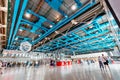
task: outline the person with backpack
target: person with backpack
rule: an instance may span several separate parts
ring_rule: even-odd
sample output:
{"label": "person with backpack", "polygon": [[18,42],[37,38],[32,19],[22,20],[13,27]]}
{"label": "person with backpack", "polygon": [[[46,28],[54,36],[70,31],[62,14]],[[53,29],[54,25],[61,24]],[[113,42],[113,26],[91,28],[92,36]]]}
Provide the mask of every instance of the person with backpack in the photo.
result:
{"label": "person with backpack", "polygon": [[103,55],[105,54],[102,54],[102,59],[106,70],[107,66],[109,70],[110,69],[109,64],[107,63],[109,63],[108,59],[109,58]]}

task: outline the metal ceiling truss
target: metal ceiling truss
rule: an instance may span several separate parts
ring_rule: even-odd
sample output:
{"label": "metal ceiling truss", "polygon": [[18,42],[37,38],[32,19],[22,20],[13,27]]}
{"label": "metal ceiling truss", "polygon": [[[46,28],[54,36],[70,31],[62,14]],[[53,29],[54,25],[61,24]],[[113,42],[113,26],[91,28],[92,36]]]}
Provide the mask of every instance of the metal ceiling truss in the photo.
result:
{"label": "metal ceiling truss", "polygon": [[[59,12],[62,16],[63,17],[59,22],[55,23],[51,21],[44,16],[42,16],[37,13],[36,12],[26,8],[29,0],[23,0],[22,4],[20,5],[21,0],[15,0],[15,3],[13,15],[11,27],[7,48],[10,49],[18,49],[21,42],[24,41],[29,41],[33,46],[33,50],[35,47],[36,49],[33,51],[48,52],[58,50],[63,48],[68,50],[72,53],[73,51],[81,53],[94,52],[96,51],[111,50],[117,45],[115,41],[113,36],[111,34],[110,36],[111,32],[108,26],[111,26],[108,21],[108,20],[105,19],[105,15],[107,14],[101,15],[96,15],[98,10],[100,11],[101,9],[100,5],[96,6],[94,10],[90,9],[92,7],[99,2],[96,1],[98,0],[89,0],[89,2],[85,4],[82,3],[81,0],[74,0],[74,1],[78,8],[78,10],[71,15],[69,17],[66,12],[61,9],[61,7],[64,1],[62,0],[45,0],[46,3],[53,9]],[[60,37],[55,39],[53,38],[56,36],[52,37],[54,40],[49,39],[47,44],[47,42],[48,36],[54,33],[58,30],[64,27],[68,24],[71,23],[71,20],[75,19],[82,23],[81,21],[81,17],[84,18],[83,21],[89,21],[82,24],[83,25],[79,24],[76,26],[72,25],[72,27],[77,27],[70,32],[69,30],[71,29],[66,29],[61,32],[57,32],[57,33],[63,36]],[[33,41],[33,39],[29,37],[17,35],[17,33],[19,30],[28,31],[26,32],[37,34],[38,37]],[[35,21],[29,20],[24,18],[24,13],[28,13],[33,16],[37,18],[37,21]],[[42,25],[46,22],[47,22],[53,26],[52,28],[49,28]],[[42,41],[43,39],[43,45],[40,45],[40,47],[37,46],[37,48],[36,47],[36,45]],[[93,11],[90,11],[90,14],[85,13],[86,15],[82,15],[88,10],[90,10],[89,9]],[[27,28],[23,25],[29,25],[30,27],[31,28]],[[112,22],[116,25],[115,21],[113,19]],[[88,18],[92,18],[92,20],[90,22]],[[21,7],[20,12],[19,14],[19,7]],[[37,30],[40,30],[40,32],[37,32]],[[96,16],[93,18],[94,14]],[[18,46],[14,45],[17,44]],[[93,12],[96,11],[96,13]],[[71,28],[70,25],[69,28]],[[17,38],[18,40],[15,39]],[[68,32],[70,33],[67,33]]]}
{"label": "metal ceiling truss", "polygon": [[[16,35],[19,28],[20,23],[24,14],[24,12],[28,2],[28,0],[23,0],[23,1],[20,13],[19,14],[18,20],[15,26],[15,23],[18,12],[20,4],[20,0],[15,0],[14,12],[13,15],[11,27],[9,38],[7,48],[9,48],[10,50],[11,45],[14,40]],[[14,34],[13,35],[13,30],[14,30]],[[15,28],[15,31],[14,29]]]}
{"label": "metal ceiling truss", "polygon": [[8,10],[7,12],[8,8],[8,0],[0,0],[0,50],[4,48],[5,48],[7,40],[7,31],[6,33],[7,29],[7,18]]}
{"label": "metal ceiling truss", "polygon": [[[9,38],[7,47],[9,50],[11,45],[12,47],[12,43],[16,40],[14,39],[18,36],[16,35],[19,29],[22,29],[27,31],[30,32],[37,34],[38,34],[40,33],[36,33],[36,30],[40,29],[44,31],[43,35],[42,35],[36,39],[35,38],[34,42],[31,42],[33,46],[43,39],[47,36],[49,35],[64,25],[76,17],[84,12],[88,9],[92,7],[92,6],[96,4],[96,3],[91,0],[79,10],[71,16],[70,17],[66,17],[64,18],[56,24],[51,21],[46,19],[45,17],[41,16],[30,10],[25,10],[28,3],[28,0],[24,0],[22,3],[22,5],[21,5],[20,4],[20,0],[15,0],[15,3],[13,15],[11,27]],[[61,12],[60,7],[63,1],[61,0],[56,0],[58,1],[54,0],[50,1],[51,0],[45,0],[49,5],[50,6],[54,9],[61,13],[63,15],[66,16],[66,14],[62,12]],[[38,18],[40,19],[36,22],[30,22],[30,21],[23,18],[23,16],[25,12],[26,12],[35,16]],[[48,29],[42,25],[45,21],[46,23],[46,21],[53,25],[54,26],[50,29]],[[20,25],[23,24],[27,24],[33,27],[32,28],[31,30],[26,29],[21,26]],[[77,0],[75,0],[76,4],[80,6],[81,5],[83,4]],[[18,11],[18,10],[20,6],[21,6],[21,9],[19,14]],[[18,19],[17,18],[18,14],[19,16]],[[57,3],[57,7],[56,5]],[[13,33],[14,31],[14,35]],[[17,24],[16,22],[17,21]]]}
{"label": "metal ceiling truss", "polygon": [[[69,32],[71,33],[65,34],[65,35],[50,42],[36,49],[37,50],[45,52],[52,51],[63,48],[69,49],[72,52],[73,51],[81,53],[91,52],[94,51],[92,52],[97,51],[102,51],[106,49],[107,50],[112,50],[116,45],[117,47],[116,41],[115,43],[114,37],[110,35],[111,32],[108,27],[110,26],[109,22],[107,21],[104,22],[99,24],[98,21],[101,20],[102,16],[97,17],[96,19],[94,19],[92,23],[86,25],[82,25],[84,26],[78,28],[73,31]],[[92,24],[93,26],[90,29],[90,27]],[[84,35],[80,35],[82,34],[84,33]],[[115,23],[114,26],[116,25]]]}
{"label": "metal ceiling truss", "polygon": [[35,40],[34,45],[36,44],[43,39],[55,31],[60,28],[64,25],[66,24],[73,19],[84,12],[88,9],[92,7],[94,4],[95,6],[95,3],[89,2],[88,1],[88,5],[87,3],[83,8],[79,10],[71,16],[66,18],[64,18],[55,25],[53,26],[54,27],[49,30],[47,31],[49,32],[47,32],[37,39]]}

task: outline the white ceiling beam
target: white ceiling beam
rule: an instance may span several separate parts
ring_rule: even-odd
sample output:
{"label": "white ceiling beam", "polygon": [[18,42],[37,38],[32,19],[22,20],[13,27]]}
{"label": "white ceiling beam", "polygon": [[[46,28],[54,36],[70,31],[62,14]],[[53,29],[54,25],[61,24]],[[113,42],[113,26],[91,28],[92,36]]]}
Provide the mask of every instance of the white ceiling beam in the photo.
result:
{"label": "white ceiling beam", "polygon": [[0,32],[0,36],[7,36],[5,34],[1,34]]}
{"label": "white ceiling beam", "polygon": [[0,7],[0,11],[8,12],[7,11],[7,7]]}
{"label": "white ceiling beam", "polygon": [[0,24],[0,28],[6,28],[6,25]]}

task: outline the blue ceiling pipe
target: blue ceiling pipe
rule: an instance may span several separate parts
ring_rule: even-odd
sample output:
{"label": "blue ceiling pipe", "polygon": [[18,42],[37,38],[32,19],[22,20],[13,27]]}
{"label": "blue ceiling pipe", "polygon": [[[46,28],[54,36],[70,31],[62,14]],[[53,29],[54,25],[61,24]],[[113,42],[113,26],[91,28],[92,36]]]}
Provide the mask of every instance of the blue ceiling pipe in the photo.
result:
{"label": "blue ceiling pipe", "polygon": [[[92,44],[96,45],[100,45],[103,46],[102,43],[107,44],[109,42],[110,42],[110,43],[114,41],[112,40],[105,42],[102,41],[98,43],[92,43],[84,44],[82,43],[72,44],[73,49],[75,46],[75,48],[79,48],[76,46],[80,46],[81,49],[82,47],[85,48],[86,46],[86,48],[90,48],[89,45],[93,46],[92,45]],[[62,47],[66,47],[70,45],[64,45],[66,46],[62,46]],[[58,48],[57,46],[56,48]],[[87,47],[87,46],[88,46],[89,47]]]}
{"label": "blue ceiling pipe", "polygon": [[34,24],[36,25],[40,25],[38,26],[34,26],[33,24],[32,29],[32,30],[30,31],[35,32],[42,26],[43,28],[42,23],[46,21],[42,19],[42,18],[38,20],[39,21]]}
{"label": "blue ceiling pipe", "polygon": [[41,27],[43,23],[47,21],[47,19],[42,16],[37,15],[37,14],[30,10],[27,10],[27,13],[33,14],[35,16],[39,18],[38,22],[35,23],[35,25],[39,25],[39,27],[35,26],[33,24],[33,27],[31,31],[33,32],[37,32],[35,31],[39,29],[40,26]]}
{"label": "blue ceiling pipe", "polygon": [[43,20],[48,22],[52,25],[55,25],[55,23],[49,20],[44,17],[37,14],[31,10],[27,10],[27,13],[29,13]]}
{"label": "blue ceiling pipe", "polygon": [[78,8],[82,6],[82,2],[81,4],[80,0],[74,0],[77,4]]}
{"label": "blue ceiling pipe", "polygon": [[[108,27],[109,26],[108,22],[104,22],[106,23],[103,23],[100,25],[102,29],[103,28]],[[73,41],[75,39],[72,40],[72,38],[69,38]],[[89,26],[88,25],[88,27],[89,27]],[[94,31],[94,30],[93,29],[93,31]],[[64,37],[64,36],[63,35],[63,37]],[[63,40],[63,42],[64,42],[64,41]]]}
{"label": "blue ceiling pipe", "polygon": [[107,45],[101,47],[93,46],[91,47],[93,48],[88,49],[84,49],[84,48],[79,51],[85,51],[86,53],[86,50],[90,50],[89,51],[93,50],[97,50],[102,49],[109,48],[113,47],[112,48],[117,45],[115,44],[110,45],[109,46]]}
{"label": "blue ceiling pipe", "polygon": [[[66,47],[68,45],[68,46],[72,44],[73,45],[73,43],[65,43],[65,45],[62,44],[62,45],[59,46],[58,47],[54,47],[54,48],[52,46],[46,45],[46,46],[49,46],[51,50],[56,49],[61,47]],[[74,43],[78,44],[79,41],[75,42]],[[45,48],[45,46],[42,47]],[[82,43],[82,44],[84,44]],[[81,42],[80,42],[81,43]],[[51,48],[52,48],[52,49]],[[47,50],[48,51],[48,50]]]}
{"label": "blue ceiling pipe", "polygon": [[[65,45],[61,45],[58,47],[56,48],[64,47],[68,45],[70,45],[75,43],[82,42],[78,40],[74,41],[76,40],[73,41],[72,39],[72,42],[66,43],[63,44]],[[104,34],[108,33],[106,32],[108,31],[105,31],[99,34],[97,34],[97,37],[99,35]],[[88,38],[88,39],[96,36],[96,35],[92,35],[92,36]],[[45,46],[46,45],[47,46],[50,44],[48,43],[44,45]],[[83,40],[88,40],[86,39],[85,39]],[[48,45],[47,45],[47,44],[48,44]]]}
{"label": "blue ceiling pipe", "polygon": [[67,15],[64,11],[63,12],[60,8],[63,2],[63,0],[45,0],[45,2],[49,4],[50,8],[51,7],[62,14],[63,16],[67,17]]}
{"label": "blue ceiling pipe", "polygon": [[99,52],[103,51],[104,51],[104,52],[109,50],[113,50],[113,47],[115,46],[112,46],[109,48],[104,49],[106,48],[95,49],[87,50],[75,51],[81,53],[82,54],[89,53],[93,52],[91,53],[96,52],[101,51]]}
{"label": "blue ceiling pipe", "polygon": [[43,33],[35,31],[34,32],[29,29],[25,28],[21,26],[20,29],[23,30],[30,32],[35,34],[40,35]]}
{"label": "blue ceiling pipe", "polygon": [[23,0],[22,8],[21,9],[20,14],[18,18],[18,20],[15,26],[16,26],[12,39],[10,44],[8,45],[12,44],[13,40],[14,41],[16,35],[19,28],[20,23],[24,14],[24,12],[28,2],[28,0]]}
{"label": "blue ceiling pipe", "polygon": [[[115,43],[112,43],[112,44],[108,43],[106,45],[99,46],[95,45],[88,48],[86,47],[86,48],[84,47],[82,48],[81,46],[80,48],[76,48],[82,51],[84,51],[84,50],[100,49],[100,48],[103,48],[104,49],[104,48],[109,48],[110,46],[115,46],[116,44]],[[109,44],[110,44],[110,45]],[[72,48],[72,47],[71,47]]]}
{"label": "blue ceiling pipe", "polygon": [[[80,40],[85,40],[91,38],[92,36],[95,37],[96,35],[92,35],[87,37],[87,38],[84,38]],[[62,47],[68,44],[76,43],[77,42],[65,43],[66,44],[58,47]],[[78,40],[75,41],[80,42]],[[102,34],[104,31],[103,31]],[[101,36],[101,33],[100,33]],[[74,40],[71,40],[74,41]],[[98,35],[98,34],[97,35]],[[59,38],[58,39],[59,39]]]}
{"label": "blue ceiling pipe", "polygon": [[28,24],[32,27],[36,27],[41,29],[42,30],[46,32],[48,31],[48,29],[44,27],[39,25],[38,22],[36,24],[27,20],[23,19],[22,20],[21,24]]}
{"label": "blue ceiling pipe", "polygon": [[32,39],[28,37],[18,36],[15,38],[23,38],[28,40],[32,40]]}
{"label": "blue ceiling pipe", "polygon": [[[32,40],[31,38],[27,37],[20,36],[16,36],[17,39],[18,37],[18,40],[14,40],[14,43],[16,41],[20,43],[20,42]],[[22,38],[24,40],[19,40],[19,38]]]}
{"label": "blue ceiling pipe", "polygon": [[[100,43],[101,44],[101,43],[104,43],[107,42],[107,41],[106,41],[107,39],[104,40],[92,39],[92,40],[88,40],[84,42],[80,42],[76,44],[72,44],[72,46],[79,46],[80,45],[80,46],[89,45],[90,44],[91,45],[99,44]],[[110,41],[113,42],[114,41],[113,39],[108,39],[108,42],[110,42]],[[96,41],[97,40],[97,43],[93,41]],[[84,44],[84,43],[87,43],[87,44]],[[101,43],[100,42],[101,42]]]}
{"label": "blue ceiling pipe", "polygon": [[12,20],[11,26],[10,33],[7,45],[7,50],[9,48],[11,39],[13,34],[13,30],[15,26],[15,23],[18,11],[20,3],[20,0],[15,0],[14,10]]}
{"label": "blue ceiling pipe", "polygon": [[39,38],[35,40],[34,44],[36,44],[47,36],[49,35],[64,25],[76,17],[84,12],[95,4],[96,3],[89,3],[81,9],[79,10],[74,14],[68,18],[66,18],[56,24],[54,27],[49,30],[47,30],[49,31],[44,34]]}

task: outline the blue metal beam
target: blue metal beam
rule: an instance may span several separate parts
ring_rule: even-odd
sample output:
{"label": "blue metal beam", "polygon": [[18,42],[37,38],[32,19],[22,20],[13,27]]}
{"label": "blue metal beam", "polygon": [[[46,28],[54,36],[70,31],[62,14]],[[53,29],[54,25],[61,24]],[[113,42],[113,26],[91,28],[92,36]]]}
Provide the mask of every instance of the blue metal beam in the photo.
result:
{"label": "blue metal beam", "polygon": [[24,38],[24,40],[32,40],[32,39],[28,37],[18,36],[15,38]]}
{"label": "blue metal beam", "polygon": [[90,3],[86,5],[81,9],[79,10],[74,14],[68,18],[66,18],[59,22],[52,28],[49,30],[47,30],[49,31],[44,34],[39,38],[35,40],[34,44],[36,44],[44,38],[55,31],[56,30],[58,29],[73,19],[84,12],[85,11],[94,5],[96,3]]}
{"label": "blue metal beam", "polygon": [[15,0],[14,10],[12,20],[10,32],[9,38],[7,46],[9,46],[6,48],[9,48],[11,39],[13,34],[14,26],[15,28],[15,23],[18,11],[20,3],[20,0]]}
{"label": "blue metal beam", "polygon": [[33,33],[39,35],[43,34],[42,33],[35,31],[34,32],[29,29],[25,28],[21,26],[20,29]]}
{"label": "blue metal beam", "polygon": [[[66,42],[65,41],[64,45],[60,45],[57,47],[53,48],[53,49],[57,48],[64,47],[67,45],[76,44],[79,42],[92,38],[92,36],[95,37],[96,37],[96,35],[92,35],[90,36],[87,37],[89,38],[79,38],[82,40],[74,40],[73,38],[72,42],[68,42],[70,43]],[[106,34],[103,32],[98,34],[97,35],[97,36],[102,34]],[[47,43],[46,46],[48,46]],[[106,32],[106,31],[105,30],[105,32]],[[58,37],[58,39],[59,39],[59,38]],[[56,41],[55,40],[55,42],[56,42]],[[49,44],[49,43],[48,42],[48,44]],[[44,44],[44,46],[45,46],[45,45]]]}
{"label": "blue metal beam", "polygon": [[[88,48],[77,48],[78,50],[84,51],[88,50],[92,50],[97,49],[95,50],[99,49],[98,50],[101,48],[105,49],[103,48],[109,48],[110,46],[115,46],[117,44],[113,43],[112,44],[112,45],[109,43],[105,44],[107,45],[100,46],[102,47],[95,45],[96,46],[92,46]],[[109,44],[110,44],[110,45],[109,46]],[[72,48],[72,47],[71,46],[71,48]],[[81,49],[82,49],[83,50],[81,50]]]}
{"label": "blue metal beam", "polygon": [[78,8],[82,6],[82,2],[81,4],[80,0],[74,0],[77,4]]}
{"label": "blue metal beam", "polygon": [[29,13],[43,20],[43,22],[47,21],[48,22],[52,25],[54,25],[56,24],[51,21],[42,16],[41,16],[30,10],[27,10],[27,13]]}
{"label": "blue metal beam", "polygon": [[[63,45],[58,46],[57,48],[59,48],[64,47],[69,45],[77,43],[76,44],[81,41],[77,40],[79,41],[76,40],[76,42],[66,43]],[[53,49],[57,49],[55,48],[57,47],[53,48]],[[95,35],[91,35],[94,36],[95,38]],[[101,34],[102,34],[102,33],[101,32]]]}
{"label": "blue metal beam", "polygon": [[[88,36],[89,38],[87,38],[85,37],[85,38],[81,38],[81,37],[79,37],[77,34],[74,34],[72,33],[73,36],[72,38],[69,38],[69,37],[65,37],[68,36],[67,34],[66,36],[62,36],[62,38],[58,38],[57,40],[54,40],[54,42],[56,42],[59,41],[60,39],[65,38],[65,40],[61,42],[65,42],[64,46],[68,44],[78,43],[77,42],[83,42],[83,41],[86,42],[86,41],[83,40],[87,40],[87,39],[90,39],[90,35]],[[100,26],[99,26],[101,28],[93,29],[90,31],[90,34],[91,32],[95,32],[95,31],[109,26],[108,22],[105,22],[105,23],[100,24]],[[56,46],[55,48],[53,48],[54,49],[59,47],[60,49],[61,45],[58,45],[56,46],[56,44],[54,46]],[[79,38],[80,39],[80,41],[79,40],[74,40],[75,38]],[[73,41],[68,43],[66,41],[72,40]],[[93,39],[90,42],[94,41]],[[85,26],[83,29],[86,28]],[[69,33],[71,35],[71,32]],[[96,41],[96,38],[95,38],[95,41]],[[89,42],[88,40],[87,43]],[[89,26],[87,26],[88,28]],[[109,40],[111,40],[111,38]],[[49,47],[51,47],[50,45]],[[62,44],[62,43],[59,43]],[[99,40],[99,38],[98,39]],[[48,46],[46,45],[46,46]],[[62,46],[63,47],[63,45]],[[82,29],[82,28],[81,28]],[[80,29],[79,29],[80,30]],[[104,32],[104,31],[103,31]],[[92,36],[92,35],[91,35]],[[95,35],[94,36],[95,36]],[[103,35],[104,36],[104,35]],[[106,36],[105,36],[106,37]],[[103,37],[104,38],[104,37]],[[49,43],[48,43],[49,44]]]}
{"label": "blue metal beam", "polygon": [[20,23],[24,14],[24,12],[28,2],[28,0],[23,0],[22,8],[21,9],[20,14],[18,18],[18,20],[16,24],[16,26],[13,37],[12,36],[11,44],[14,40],[16,35],[19,28]]}
{"label": "blue metal beam", "polygon": [[65,12],[60,9],[61,4],[62,6],[63,0],[45,0],[45,3],[46,1],[49,5],[50,6],[54,9],[59,12],[64,16],[67,17],[67,13],[66,15]]}
{"label": "blue metal beam", "polygon": [[[36,30],[36,29],[40,29],[39,28],[44,31],[47,32],[48,30],[48,29],[44,27],[40,24],[38,24],[42,22],[39,21],[35,23],[29,21],[24,19],[23,18],[21,24],[28,24],[32,26],[33,28],[32,29],[34,33]],[[34,31],[34,29],[35,29],[35,30]]]}

